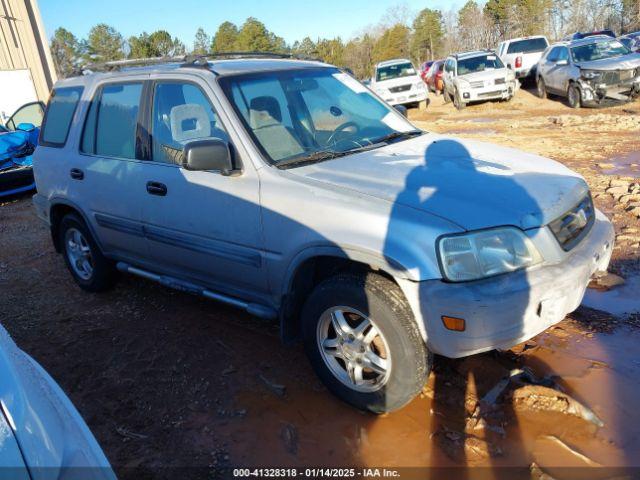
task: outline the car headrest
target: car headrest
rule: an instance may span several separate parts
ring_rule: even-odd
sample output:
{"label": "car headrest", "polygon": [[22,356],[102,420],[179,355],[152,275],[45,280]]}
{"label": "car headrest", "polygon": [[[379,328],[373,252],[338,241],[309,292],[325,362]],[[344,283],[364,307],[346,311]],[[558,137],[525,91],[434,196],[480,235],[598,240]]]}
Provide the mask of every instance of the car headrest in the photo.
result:
{"label": "car headrest", "polygon": [[259,128],[271,125],[282,123],[282,113],[278,102],[275,97],[269,96],[260,96],[251,100],[250,105],[250,121],[252,128]]}
{"label": "car headrest", "polygon": [[211,125],[206,110],[202,105],[196,104],[183,104],[172,108],[170,114],[170,125],[172,138],[176,141],[181,143],[200,138],[206,138],[211,136]]}

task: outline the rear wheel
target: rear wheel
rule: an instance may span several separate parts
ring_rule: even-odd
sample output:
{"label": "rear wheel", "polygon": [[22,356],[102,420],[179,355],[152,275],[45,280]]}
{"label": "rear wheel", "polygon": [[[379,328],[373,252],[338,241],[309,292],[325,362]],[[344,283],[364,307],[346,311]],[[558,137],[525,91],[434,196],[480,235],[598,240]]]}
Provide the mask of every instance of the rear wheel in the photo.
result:
{"label": "rear wheel", "polygon": [[567,102],[571,108],[579,108],[581,105],[581,98],[580,91],[577,86],[573,82],[569,86],[567,93]]}
{"label": "rear wheel", "polygon": [[61,221],[59,228],[59,241],[63,251],[65,262],[76,283],[84,290],[94,292],[104,291],[112,287],[117,279],[117,271],[112,261],[103,256],[92,235],[81,217],[76,214],[67,214]]}
{"label": "rear wheel", "polygon": [[399,287],[388,279],[375,274],[342,274],[327,279],[316,287],[306,302],[302,314],[304,340],[306,352],[315,371],[331,392],[346,402],[360,409],[378,413],[389,412],[402,407],[414,398],[424,385],[431,366],[431,357],[421,337],[412,313]]}
{"label": "rear wheel", "polygon": [[537,96],[542,99],[548,98],[547,97],[546,85],[542,76],[539,76],[537,80]]}

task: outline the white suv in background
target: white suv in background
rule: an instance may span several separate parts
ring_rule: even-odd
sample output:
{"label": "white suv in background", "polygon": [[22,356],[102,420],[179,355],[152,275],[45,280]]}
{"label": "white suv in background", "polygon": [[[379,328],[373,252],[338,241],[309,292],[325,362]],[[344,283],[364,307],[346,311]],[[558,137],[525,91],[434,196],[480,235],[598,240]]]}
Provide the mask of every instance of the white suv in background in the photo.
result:
{"label": "white suv in background", "polygon": [[498,55],[504,64],[514,70],[516,78],[535,78],[536,66],[549,43],[545,36],[528,36],[504,41],[499,44],[497,51]]}
{"label": "white suv in background", "polygon": [[515,78],[513,70],[506,68],[495,52],[488,50],[468,52],[449,56],[445,62],[443,77],[444,81],[444,92],[445,101],[453,101],[456,108],[460,110],[466,107],[467,103],[486,100],[511,100],[519,84]]}
{"label": "white suv in background", "polygon": [[418,106],[420,102],[427,100],[428,96],[427,88],[410,60],[404,59],[396,59],[378,63],[375,67],[374,75],[371,80],[370,88],[390,105],[397,105]]}

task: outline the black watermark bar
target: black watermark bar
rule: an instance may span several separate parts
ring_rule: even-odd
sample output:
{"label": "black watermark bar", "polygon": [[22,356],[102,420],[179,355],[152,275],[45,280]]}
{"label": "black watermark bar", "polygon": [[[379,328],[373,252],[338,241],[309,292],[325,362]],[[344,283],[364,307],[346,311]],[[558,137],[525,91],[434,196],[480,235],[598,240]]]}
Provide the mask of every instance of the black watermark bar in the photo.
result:
{"label": "black watermark bar", "polygon": [[538,480],[546,479],[563,480],[640,480],[640,467],[628,468],[599,467],[593,468],[559,467],[425,467],[227,467],[220,468],[211,466],[193,467],[159,467],[155,468],[135,467],[116,467],[109,469],[85,468],[60,469],[48,468],[32,468],[27,471],[20,468],[0,468],[0,480],[105,480],[117,478],[123,480],[152,480],[249,479],[265,478],[270,479],[354,479],[373,480],[377,479],[418,480]]}

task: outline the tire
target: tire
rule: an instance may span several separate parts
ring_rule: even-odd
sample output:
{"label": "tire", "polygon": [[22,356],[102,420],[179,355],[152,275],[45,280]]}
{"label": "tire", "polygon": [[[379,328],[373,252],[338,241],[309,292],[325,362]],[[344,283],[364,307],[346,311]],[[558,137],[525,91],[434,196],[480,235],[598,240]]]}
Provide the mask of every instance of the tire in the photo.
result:
{"label": "tire", "polygon": [[537,89],[537,96],[542,99],[546,99],[547,97],[546,85],[544,79],[540,75],[537,79],[536,85]]}
{"label": "tire", "polygon": [[[302,326],[305,350],[316,373],[331,392],[344,401],[359,409],[381,414],[401,408],[413,399],[424,386],[432,364],[432,358],[423,341],[410,308],[399,287],[391,281],[376,274],[339,274],[320,283],[313,291],[305,303],[302,313]],[[377,358],[376,365],[385,365],[384,373],[365,368],[369,358]],[[339,336],[336,324],[343,325],[344,334]],[[368,321],[370,326],[357,333],[359,328]],[[368,382],[357,386],[354,377],[358,380]],[[347,365],[351,365],[354,373],[350,374]],[[344,321],[339,323],[334,319],[341,317]],[[368,339],[370,344],[366,347],[362,346]],[[349,339],[347,333],[354,333],[353,337]],[[329,355],[321,350],[335,352]],[[331,348],[321,348],[321,344]]]}
{"label": "tire", "polygon": [[80,288],[86,291],[93,292],[105,291],[113,287],[117,279],[117,271],[112,261],[104,257],[87,226],[80,216],[76,214],[67,214],[61,221],[58,231],[59,239],[66,265],[73,278]]}
{"label": "tire", "polygon": [[444,100],[444,103],[447,104],[452,102],[452,100],[451,96],[446,89],[447,88],[443,88],[442,92]]}
{"label": "tire", "polygon": [[456,88],[454,95],[454,105],[458,111],[462,110],[467,107],[466,106],[466,102],[465,104],[460,97],[459,91]]}
{"label": "tire", "polygon": [[580,91],[577,86],[573,83],[571,83],[567,91],[567,102],[570,107],[575,109],[580,108],[581,104],[581,98]]}

